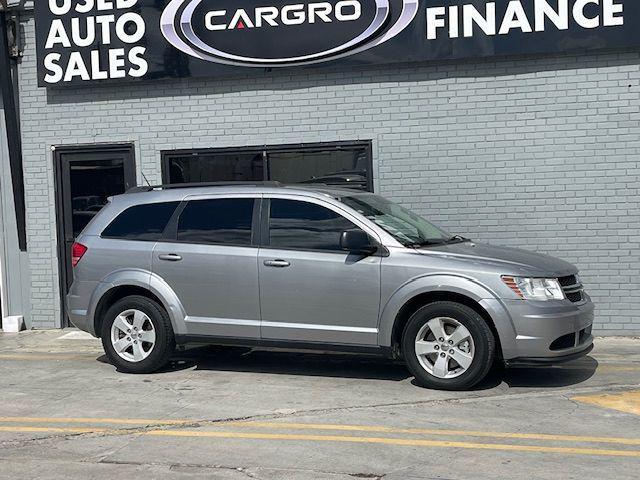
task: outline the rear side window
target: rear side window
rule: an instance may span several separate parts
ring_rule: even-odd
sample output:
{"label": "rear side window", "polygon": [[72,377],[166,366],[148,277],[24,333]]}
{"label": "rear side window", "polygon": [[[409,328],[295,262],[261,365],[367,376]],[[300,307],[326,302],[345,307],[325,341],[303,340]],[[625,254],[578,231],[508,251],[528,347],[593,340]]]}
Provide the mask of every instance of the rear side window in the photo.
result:
{"label": "rear side window", "polygon": [[122,212],[102,233],[102,237],[130,240],[155,241],[160,239],[167,224],[180,202],[166,202],[140,205],[131,207]]}
{"label": "rear side window", "polygon": [[340,242],[341,233],[346,230],[358,229],[356,225],[337,213],[325,207],[311,203],[299,201],[278,199],[271,199],[269,228],[270,246],[275,248],[290,249],[302,249],[336,251],[341,251]]}
{"label": "rear side window", "polygon": [[242,246],[250,246],[252,242],[252,227],[255,199],[251,198],[225,199],[195,200],[188,203],[181,214],[178,224],[177,240],[183,242],[207,244],[218,244]]}

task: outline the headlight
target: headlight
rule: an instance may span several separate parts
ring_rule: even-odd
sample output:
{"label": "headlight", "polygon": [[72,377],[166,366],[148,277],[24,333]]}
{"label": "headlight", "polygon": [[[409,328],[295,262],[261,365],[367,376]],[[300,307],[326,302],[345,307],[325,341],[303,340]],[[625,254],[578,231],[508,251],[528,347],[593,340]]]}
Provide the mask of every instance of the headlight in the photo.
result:
{"label": "headlight", "polygon": [[502,279],[505,284],[519,296],[524,299],[535,300],[562,300],[566,298],[557,279],[553,278],[537,278],[515,277],[503,276]]}

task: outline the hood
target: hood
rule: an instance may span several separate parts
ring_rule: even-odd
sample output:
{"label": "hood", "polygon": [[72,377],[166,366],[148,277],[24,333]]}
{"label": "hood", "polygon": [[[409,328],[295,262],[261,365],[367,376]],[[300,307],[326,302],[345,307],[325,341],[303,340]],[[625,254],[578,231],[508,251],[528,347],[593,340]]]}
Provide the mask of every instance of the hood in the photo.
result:
{"label": "hood", "polygon": [[461,242],[452,244],[422,248],[417,250],[420,254],[429,255],[444,255],[448,257],[473,261],[494,266],[500,269],[500,273],[508,275],[532,275],[537,276],[560,277],[577,273],[577,267],[567,262],[551,256],[516,248],[496,246],[472,242]]}

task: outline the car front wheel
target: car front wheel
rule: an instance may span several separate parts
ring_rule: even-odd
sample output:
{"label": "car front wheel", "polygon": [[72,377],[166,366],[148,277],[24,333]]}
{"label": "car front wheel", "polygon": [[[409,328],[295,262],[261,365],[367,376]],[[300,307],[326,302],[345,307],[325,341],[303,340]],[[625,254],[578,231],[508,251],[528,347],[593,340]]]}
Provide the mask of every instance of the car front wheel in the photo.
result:
{"label": "car front wheel", "polygon": [[485,320],[473,309],[465,305],[454,302],[440,301],[422,307],[411,316],[405,328],[402,339],[402,349],[405,361],[418,384],[424,387],[447,390],[460,390],[469,389],[485,378],[493,363],[495,352],[495,338]]}
{"label": "car front wheel", "polygon": [[157,302],[142,296],[130,296],[117,301],[107,312],[103,322],[101,336],[104,349],[110,361],[120,371],[128,373],[149,373],[160,369],[168,362],[175,347],[174,333],[167,312]]}

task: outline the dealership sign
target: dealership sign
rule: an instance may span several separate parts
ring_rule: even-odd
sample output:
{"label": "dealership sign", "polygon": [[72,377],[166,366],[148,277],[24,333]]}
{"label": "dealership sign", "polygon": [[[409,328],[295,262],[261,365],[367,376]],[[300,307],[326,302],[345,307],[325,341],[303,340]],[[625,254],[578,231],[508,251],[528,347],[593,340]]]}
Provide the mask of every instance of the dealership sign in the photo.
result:
{"label": "dealership sign", "polygon": [[102,81],[215,76],[254,69],[292,68],[306,66],[344,68],[359,65],[458,59],[491,56],[556,53],[640,46],[640,0],[329,0],[323,1],[281,0],[39,0],[35,4],[39,84],[43,86],[66,85]]}

